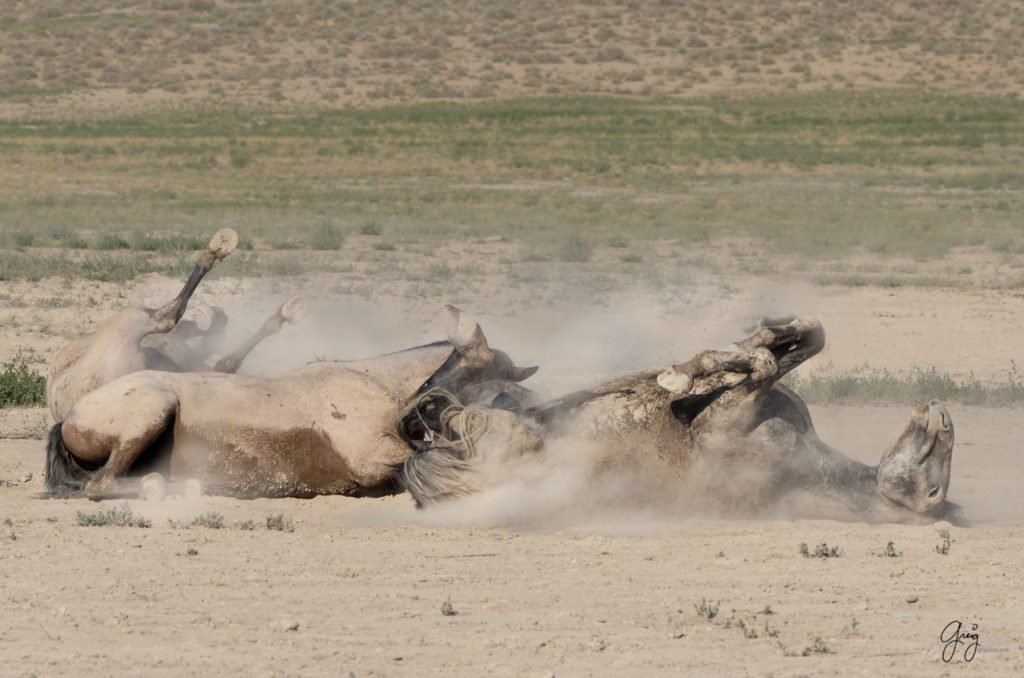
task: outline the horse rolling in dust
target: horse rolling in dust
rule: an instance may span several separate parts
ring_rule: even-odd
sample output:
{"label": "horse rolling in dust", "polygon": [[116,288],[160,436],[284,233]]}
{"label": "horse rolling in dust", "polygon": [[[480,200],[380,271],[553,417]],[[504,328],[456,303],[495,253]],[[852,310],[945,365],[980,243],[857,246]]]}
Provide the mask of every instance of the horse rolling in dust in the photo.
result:
{"label": "horse rolling in dust", "polygon": [[438,418],[432,402],[466,394],[466,388],[491,381],[522,381],[537,368],[518,368],[505,353],[490,349],[480,327],[453,307],[448,307],[452,327],[447,340],[362,361],[312,364],[270,379],[219,373],[136,372],[114,380],[82,397],[50,433],[47,449],[46,488],[52,495],[83,493],[93,499],[117,494],[121,476],[159,470],[175,479],[199,478],[208,493],[247,497],[311,496],[318,494],[370,494],[395,490],[393,480],[399,466],[428,433],[427,422]]}
{"label": "horse rolling in dust", "polygon": [[180,293],[169,303],[157,309],[135,308],[125,309],[102,323],[97,330],[68,344],[57,355],[47,376],[46,396],[48,405],[56,421],[62,421],[76,401],[94,389],[123,375],[150,368],[154,351],[143,347],[142,342],[150,335],[170,332],[181,320],[191,296],[203,278],[217,262],[229,255],[237,245],[238,237],[232,229],[223,229],[213,236],[206,251],[199,257],[193,270]]}
{"label": "horse rolling in dust", "polygon": [[706,351],[670,370],[625,376],[518,413],[492,408],[450,406],[430,444],[406,460],[400,479],[420,506],[489,489],[517,480],[527,483],[545,473],[560,473],[565,454],[588,470],[592,481],[633,479],[646,499],[719,515],[765,515],[915,523],[945,519],[963,522],[957,506],[947,501],[954,432],[949,412],[937,402],[917,408],[899,438],[884,452],[878,466],[868,466],[847,457],[818,438],[803,400],[777,380],[824,347],[824,331],[815,320],[789,319],[768,322],[731,351]]}

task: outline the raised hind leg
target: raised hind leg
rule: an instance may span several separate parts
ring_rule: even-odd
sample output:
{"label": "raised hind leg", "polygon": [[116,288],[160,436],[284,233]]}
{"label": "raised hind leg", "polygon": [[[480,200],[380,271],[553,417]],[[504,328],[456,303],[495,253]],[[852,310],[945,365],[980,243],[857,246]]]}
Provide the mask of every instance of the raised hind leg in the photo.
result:
{"label": "raised hind leg", "polygon": [[96,499],[115,493],[118,487],[118,478],[126,474],[141,454],[149,448],[173,421],[178,407],[178,398],[169,373],[146,371],[125,376],[90,393],[77,403],[61,426],[62,441],[75,462],[84,466],[96,468],[84,489],[85,496]]}
{"label": "raised hind leg", "polygon": [[193,270],[180,293],[168,304],[151,312],[156,327],[152,332],[164,332],[168,331],[180,320],[186,309],[188,301],[205,275],[212,269],[215,264],[230,254],[238,243],[238,234],[231,229],[222,229],[215,234],[209,243],[206,251],[199,257]]}
{"label": "raised hind leg", "polygon": [[169,332],[180,318],[191,295],[202,278],[217,262],[229,254],[237,244],[237,234],[229,228],[220,231],[212,238],[206,251],[199,258],[193,272],[179,295],[170,303],[159,309],[129,308],[104,321],[96,331],[65,346],[53,360],[47,378],[47,402],[56,421],[62,421],[75,403],[84,395],[104,384],[126,374],[152,367],[166,368],[163,364],[149,364],[151,351],[140,344],[149,334]]}
{"label": "raised hind leg", "polygon": [[293,324],[299,321],[306,315],[308,308],[305,298],[301,296],[295,296],[284,303],[275,314],[271,315],[263,324],[258,331],[231,354],[220,359],[215,366],[215,371],[226,373],[236,373],[243,361],[256,346],[265,339],[279,332],[286,323]]}
{"label": "raised hind leg", "polygon": [[714,419],[716,427],[749,431],[756,423],[757,414],[768,392],[784,374],[821,350],[824,343],[824,331],[817,321],[794,318],[776,322],[768,321],[752,336],[736,344],[736,351],[704,351],[685,363],[675,366],[658,375],[657,382],[666,390],[683,396],[674,407],[692,423],[699,415],[706,421]]}

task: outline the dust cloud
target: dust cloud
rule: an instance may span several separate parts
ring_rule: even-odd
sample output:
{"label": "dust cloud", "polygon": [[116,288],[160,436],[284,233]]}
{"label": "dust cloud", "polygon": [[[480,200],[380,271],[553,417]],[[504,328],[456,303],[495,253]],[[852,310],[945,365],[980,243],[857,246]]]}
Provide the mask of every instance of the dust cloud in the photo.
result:
{"label": "dust cloud", "polygon": [[[591,305],[553,304],[496,308],[480,301],[451,300],[481,325],[492,347],[506,351],[518,365],[541,365],[541,370],[526,383],[542,399],[554,398],[621,375],[675,365],[706,349],[726,349],[749,334],[760,318],[818,314],[825,301],[818,290],[806,285],[776,285],[743,295],[709,283],[676,295],[648,289],[619,290]],[[544,454],[529,464],[519,464],[503,482],[490,484],[478,494],[418,511],[412,521],[520,526],[535,529],[589,528],[615,532],[642,533],[662,523],[696,518],[749,516],[772,502],[758,495],[775,483],[770,465],[731,462],[694,465],[688,475],[654,491],[649,478],[621,466],[613,472],[595,472],[592,456],[583,444],[567,439],[546,442]],[[356,360],[392,352],[446,338],[446,319],[441,303],[423,304],[394,298],[380,302],[301,290],[309,302],[309,314],[296,325],[288,325],[255,349],[239,372],[267,377],[319,360]],[[225,338],[225,351],[243,341],[296,290],[249,292],[224,300],[230,323]],[[879,443],[876,431],[844,430],[838,440],[843,451],[871,466],[900,427],[894,424]],[[842,513],[841,502],[830,508],[796,496],[785,506],[776,501],[774,517]],[[707,458],[751,460],[751,450],[731,448],[729,441]],[[362,520],[392,522],[410,520],[406,512],[401,516],[365,516]]]}

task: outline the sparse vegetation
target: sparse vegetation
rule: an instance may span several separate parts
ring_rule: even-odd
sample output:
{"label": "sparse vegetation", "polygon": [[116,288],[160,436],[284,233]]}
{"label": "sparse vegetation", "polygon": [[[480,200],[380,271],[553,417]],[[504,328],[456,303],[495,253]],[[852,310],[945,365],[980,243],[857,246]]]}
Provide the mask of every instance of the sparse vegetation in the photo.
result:
{"label": "sparse vegetation", "polygon": [[104,510],[100,510],[94,513],[77,512],[77,521],[79,526],[103,526],[151,528],[151,521],[147,518],[135,515],[128,504]]}
{"label": "sparse vegetation", "polygon": [[889,541],[886,545],[882,552],[882,557],[895,558],[902,554],[896,551],[893,541]]}
{"label": "sparse vegetation", "polygon": [[265,522],[266,530],[271,531],[294,532],[294,523],[292,519],[282,514],[280,514],[267,516]]}
{"label": "sparse vegetation", "polygon": [[441,611],[442,615],[447,616],[454,616],[459,613],[454,609],[451,599],[450,595],[443,602],[441,606]]}
{"label": "sparse vegetation", "polygon": [[337,250],[341,248],[344,241],[344,235],[339,227],[331,223],[322,223],[314,233],[310,243],[310,247],[315,250]]}
{"label": "sparse vegetation", "polygon": [[212,529],[221,529],[225,525],[223,516],[215,512],[207,512],[187,522],[181,521],[169,520],[169,524],[172,529],[187,529],[193,527],[202,527]]}
{"label": "sparse vegetation", "polygon": [[905,376],[893,374],[886,370],[869,370],[862,374],[793,376],[790,384],[807,402],[835,404],[855,404],[927,402],[933,399],[976,405],[997,406],[1014,406],[1024,402],[1024,383],[1015,363],[1011,363],[1005,382],[986,383],[974,378],[958,381],[947,374],[938,372],[934,367],[927,369],[914,368]]}
{"label": "sparse vegetation", "polygon": [[[33,246],[19,253],[44,274],[96,276],[76,257],[65,264],[49,249],[98,251],[106,262],[115,254],[184,252],[207,223],[231,226],[264,243],[277,243],[284,223],[290,236],[282,245],[336,249],[348,223],[362,235],[380,236],[385,222],[391,244],[422,236],[500,235],[539,245],[561,260],[587,262],[596,243],[622,249],[652,239],[704,242],[717,236],[756,235],[779,252],[798,254],[803,262],[839,257],[858,249],[888,258],[936,259],[956,246],[981,246],[1010,255],[1024,247],[1013,217],[1024,198],[1024,175],[1008,160],[1020,145],[1024,103],[1000,97],[935,97],[909,92],[885,92],[867,98],[839,92],[799,92],[744,98],[708,97],[672,108],[648,101],[574,96],[315,112],[306,109],[279,116],[245,109],[155,113],[144,117],[97,117],[84,123],[42,119],[27,127],[16,121],[0,122],[0,163],[20,167],[7,193],[0,245],[11,248],[28,241],[16,234],[33,233]],[[895,264],[866,272],[823,264],[806,274],[825,283],[1003,287],[1024,284],[1020,277],[936,273],[933,267],[904,271]],[[103,175],[103,190],[54,192],[43,178],[57,161],[69,187],[87,187]],[[0,278],[29,278],[37,274],[25,263],[0,260]],[[257,159],[221,173],[229,149],[243,149]],[[962,140],[968,131],[984,141],[967,156],[962,153]],[[66,233],[67,223],[96,224],[89,236]],[[155,270],[145,259],[117,276],[128,277]],[[697,192],[678,183],[678,168],[685,168]],[[328,260],[309,259],[306,270],[322,270]],[[623,255],[630,264],[641,253],[636,249]],[[971,228],[964,228],[963,213],[973,214]],[[778,166],[794,168],[780,176]]]}
{"label": "sparse vegetation", "polygon": [[813,654],[828,654],[832,652],[825,641],[819,636],[814,639],[813,643],[802,651],[802,656],[809,656]]}
{"label": "sparse vegetation", "polygon": [[935,546],[935,551],[941,555],[947,555],[949,554],[952,541],[949,531],[943,528],[937,531],[939,535],[942,539],[941,543]]}
{"label": "sparse vegetation", "polygon": [[694,604],[694,608],[698,616],[705,619],[710,620],[714,619],[718,614],[720,607],[720,600],[712,603],[704,598],[702,598],[700,604]]}
{"label": "sparse vegetation", "polygon": [[359,230],[361,235],[376,236],[381,235],[381,229],[379,224],[375,221],[371,221],[361,225]]}
{"label": "sparse vegetation", "polygon": [[559,260],[566,262],[584,262],[589,261],[593,251],[593,246],[580,232],[573,232],[565,239],[559,251]]}
{"label": "sparse vegetation", "polygon": [[818,544],[812,553],[806,543],[800,543],[798,551],[806,558],[819,558],[823,559],[832,558],[837,558],[843,556],[843,551],[837,546],[830,547],[827,543]]}

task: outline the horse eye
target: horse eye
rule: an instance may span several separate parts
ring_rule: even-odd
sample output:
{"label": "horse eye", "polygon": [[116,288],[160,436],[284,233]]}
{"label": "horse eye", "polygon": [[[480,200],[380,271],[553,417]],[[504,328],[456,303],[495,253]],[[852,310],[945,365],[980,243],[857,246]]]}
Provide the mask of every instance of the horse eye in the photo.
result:
{"label": "horse eye", "polygon": [[939,488],[937,487],[933,487],[928,493],[927,497],[930,499],[934,499],[938,494],[939,492]]}

